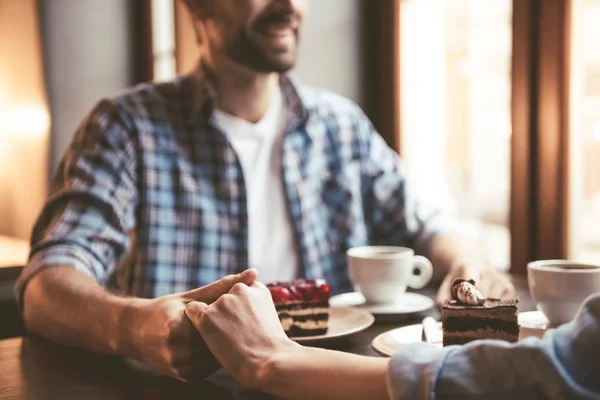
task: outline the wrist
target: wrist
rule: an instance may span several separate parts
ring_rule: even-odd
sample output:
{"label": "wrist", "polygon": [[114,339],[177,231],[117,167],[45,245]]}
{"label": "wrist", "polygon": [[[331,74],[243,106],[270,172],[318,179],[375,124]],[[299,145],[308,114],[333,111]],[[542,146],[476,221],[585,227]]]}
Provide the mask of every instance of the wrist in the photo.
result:
{"label": "wrist", "polygon": [[114,345],[115,353],[121,356],[136,358],[136,354],[135,345],[138,341],[137,336],[140,331],[139,321],[144,319],[143,313],[144,305],[149,300],[138,298],[126,298],[119,304],[118,310],[116,340]]}
{"label": "wrist", "polygon": [[281,376],[284,375],[286,370],[290,370],[294,361],[304,352],[310,350],[286,338],[277,348],[276,350],[269,353],[266,359],[249,364],[247,369],[253,373],[248,386],[261,391],[268,392],[268,389],[273,387],[275,383],[280,381]]}

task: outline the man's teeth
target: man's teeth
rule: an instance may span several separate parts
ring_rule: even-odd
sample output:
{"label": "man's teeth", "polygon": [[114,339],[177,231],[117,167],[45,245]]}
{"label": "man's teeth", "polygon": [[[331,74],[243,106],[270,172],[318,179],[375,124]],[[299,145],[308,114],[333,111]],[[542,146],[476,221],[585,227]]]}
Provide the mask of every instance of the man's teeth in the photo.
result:
{"label": "man's teeth", "polygon": [[294,32],[292,28],[268,28],[264,30],[264,33],[270,36],[284,37],[289,36],[293,36]]}

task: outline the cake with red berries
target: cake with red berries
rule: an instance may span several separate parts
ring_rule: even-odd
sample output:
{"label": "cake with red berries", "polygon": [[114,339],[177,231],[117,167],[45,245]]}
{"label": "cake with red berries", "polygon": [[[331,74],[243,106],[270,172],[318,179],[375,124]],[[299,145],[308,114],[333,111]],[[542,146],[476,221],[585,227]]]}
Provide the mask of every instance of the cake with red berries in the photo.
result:
{"label": "cake with red berries", "polygon": [[278,314],[281,323],[286,334],[290,337],[297,337],[321,335],[327,333],[329,320],[329,307],[330,287],[323,279],[312,280],[298,279],[291,282],[277,282],[266,285],[270,292]]}

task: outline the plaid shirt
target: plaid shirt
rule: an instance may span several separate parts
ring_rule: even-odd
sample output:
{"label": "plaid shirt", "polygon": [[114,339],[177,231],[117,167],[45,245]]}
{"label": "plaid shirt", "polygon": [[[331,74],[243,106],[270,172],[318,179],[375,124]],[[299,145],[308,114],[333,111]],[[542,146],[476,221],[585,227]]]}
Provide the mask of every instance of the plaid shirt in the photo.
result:
{"label": "plaid shirt", "polygon": [[[101,101],[82,122],[54,177],[50,196],[33,231],[31,257],[16,287],[19,299],[27,280],[41,269],[59,264],[71,266],[106,286],[125,294],[148,298],[189,290],[248,268],[248,228],[247,201],[242,170],[233,148],[212,119],[213,94],[207,80],[198,72],[166,83],[142,85],[123,95]],[[302,273],[306,278],[325,277],[335,293],[352,290],[346,267],[345,251],[350,247],[371,244],[404,245],[425,254],[432,235],[440,230],[440,214],[416,199],[409,186],[398,155],[388,147],[359,108],[348,100],[323,90],[302,87],[287,76],[282,76],[280,82],[289,118],[282,151],[282,179],[296,235],[298,256]]]}

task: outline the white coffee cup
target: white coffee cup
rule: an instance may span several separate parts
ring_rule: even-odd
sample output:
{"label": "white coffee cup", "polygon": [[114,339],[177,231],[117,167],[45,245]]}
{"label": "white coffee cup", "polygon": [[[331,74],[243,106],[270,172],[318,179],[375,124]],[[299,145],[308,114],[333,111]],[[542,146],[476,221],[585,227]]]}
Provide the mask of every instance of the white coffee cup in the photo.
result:
{"label": "white coffee cup", "polygon": [[[407,288],[420,289],[430,282],[433,272],[432,264],[427,258],[420,256],[415,256],[413,250],[409,248],[393,246],[365,246],[348,249],[347,254],[349,273],[357,291],[361,292],[367,301],[371,303],[390,303],[396,300]],[[415,269],[420,273],[415,275]]]}
{"label": "white coffee cup", "polygon": [[600,266],[591,264],[567,260],[543,260],[528,263],[528,280],[530,292],[539,310],[544,314],[551,324],[557,326],[570,321],[575,317],[584,300],[591,295],[600,292]]}

